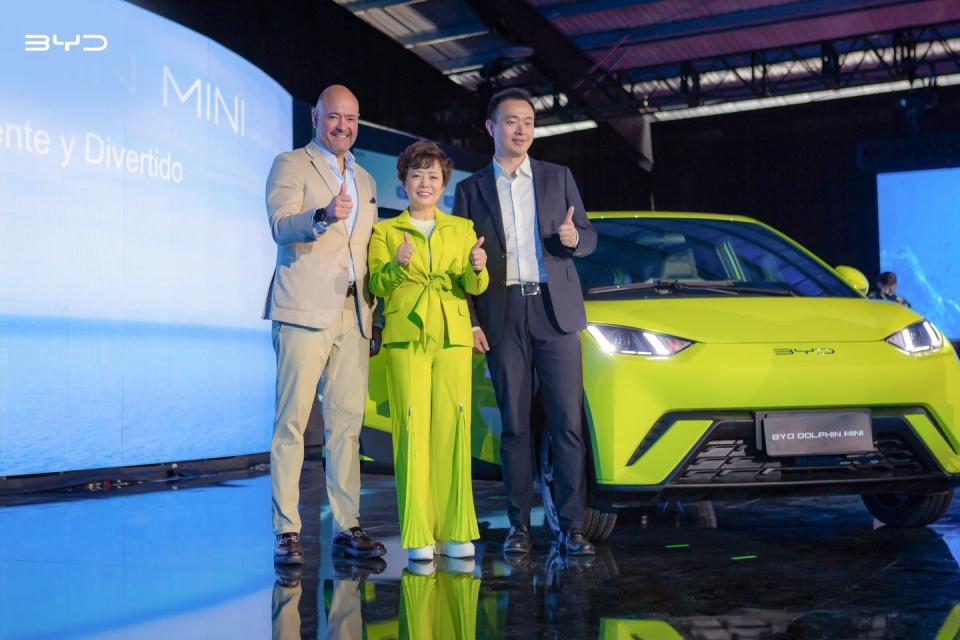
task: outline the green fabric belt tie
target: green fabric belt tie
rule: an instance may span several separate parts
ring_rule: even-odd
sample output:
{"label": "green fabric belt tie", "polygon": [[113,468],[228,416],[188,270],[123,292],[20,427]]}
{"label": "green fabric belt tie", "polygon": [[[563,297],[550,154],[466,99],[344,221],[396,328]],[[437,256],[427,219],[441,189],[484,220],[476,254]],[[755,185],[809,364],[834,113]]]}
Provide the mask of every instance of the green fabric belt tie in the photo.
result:
{"label": "green fabric belt tie", "polygon": [[[441,291],[450,291],[454,288],[449,273],[432,273],[427,276],[426,281],[414,280],[417,284],[422,284],[423,288],[418,299],[411,312],[410,317],[420,329],[419,343],[422,347],[426,347],[430,339],[439,344],[443,344],[444,325],[441,321],[443,313],[439,295]],[[427,317],[434,319],[430,323],[426,322]]]}

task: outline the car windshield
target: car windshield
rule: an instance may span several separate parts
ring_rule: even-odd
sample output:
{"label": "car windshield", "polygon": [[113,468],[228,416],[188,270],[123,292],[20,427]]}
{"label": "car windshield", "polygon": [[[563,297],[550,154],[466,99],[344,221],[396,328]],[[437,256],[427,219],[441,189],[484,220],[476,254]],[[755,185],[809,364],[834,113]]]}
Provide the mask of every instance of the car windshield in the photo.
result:
{"label": "car windshield", "polygon": [[751,296],[856,297],[856,293],[837,276],[790,242],[758,224],[727,220],[676,218],[610,218],[591,221],[598,234],[598,246],[591,255],[575,260],[585,296],[589,299],[598,299],[708,296],[712,297]]}

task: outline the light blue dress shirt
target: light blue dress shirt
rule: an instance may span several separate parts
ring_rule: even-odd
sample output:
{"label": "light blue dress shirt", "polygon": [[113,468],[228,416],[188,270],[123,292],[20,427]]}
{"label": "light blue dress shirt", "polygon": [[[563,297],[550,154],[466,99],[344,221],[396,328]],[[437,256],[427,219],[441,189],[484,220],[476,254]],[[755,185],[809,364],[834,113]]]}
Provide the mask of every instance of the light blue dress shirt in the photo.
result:
{"label": "light blue dress shirt", "polygon": [[[359,199],[355,176],[355,156],[348,150],[345,156],[345,173],[347,181],[347,192],[353,202],[350,214],[344,222],[347,227],[348,235],[352,235],[358,213]],[[345,177],[340,170],[337,157],[326,148],[320,141],[316,141],[321,153],[328,164],[337,180],[337,189],[338,193]],[[352,256],[349,265],[349,282],[353,283],[356,279]],[[317,228],[318,232],[322,233],[327,230]]]}

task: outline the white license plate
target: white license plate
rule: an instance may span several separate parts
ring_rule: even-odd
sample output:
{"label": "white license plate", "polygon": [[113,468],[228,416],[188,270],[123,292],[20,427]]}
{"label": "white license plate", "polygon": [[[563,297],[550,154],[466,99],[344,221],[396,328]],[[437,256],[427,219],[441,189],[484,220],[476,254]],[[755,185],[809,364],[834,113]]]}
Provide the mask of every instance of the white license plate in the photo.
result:
{"label": "white license plate", "polygon": [[757,412],[756,416],[757,436],[757,446],[771,456],[823,455],[865,453],[875,450],[872,432],[871,415],[869,409],[855,410]]}

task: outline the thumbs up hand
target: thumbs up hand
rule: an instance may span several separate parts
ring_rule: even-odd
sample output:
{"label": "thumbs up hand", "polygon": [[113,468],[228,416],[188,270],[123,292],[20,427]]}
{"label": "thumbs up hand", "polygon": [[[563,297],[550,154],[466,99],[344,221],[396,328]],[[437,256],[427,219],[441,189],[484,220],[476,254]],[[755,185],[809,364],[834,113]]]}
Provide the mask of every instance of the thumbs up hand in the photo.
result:
{"label": "thumbs up hand", "polygon": [[559,227],[559,237],[562,244],[571,249],[576,248],[579,238],[578,233],[572,219],[575,207],[569,206],[563,222]]}
{"label": "thumbs up hand", "polygon": [[332,223],[347,219],[351,213],[352,207],[352,199],[347,190],[346,179],[344,179],[341,184],[340,190],[334,197],[326,208],[327,215],[327,219]]}
{"label": "thumbs up hand", "polygon": [[409,264],[413,255],[414,249],[408,233],[404,232],[403,236],[405,241],[398,246],[396,256],[397,261],[400,265],[405,266]]}
{"label": "thumbs up hand", "polygon": [[484,238],[482,235],[472,247],[470,251],[470,259],[473,270],[477,272],[481,271],[485,267],[487,259],[486,251],[481,247],[484,243]]}

